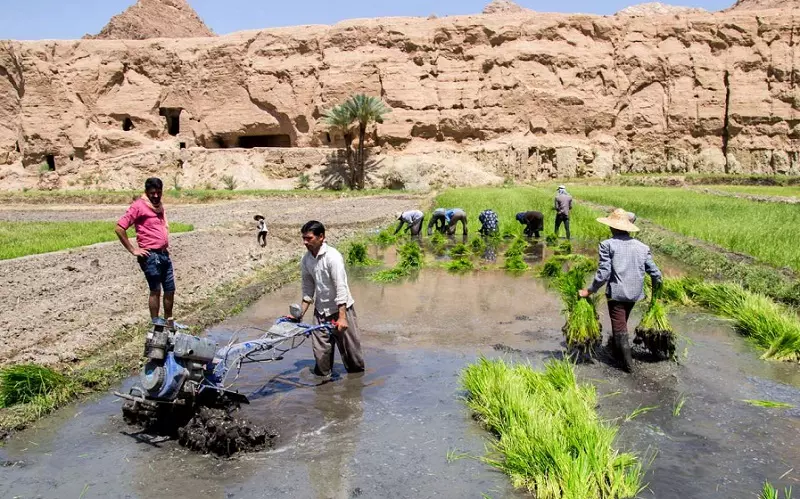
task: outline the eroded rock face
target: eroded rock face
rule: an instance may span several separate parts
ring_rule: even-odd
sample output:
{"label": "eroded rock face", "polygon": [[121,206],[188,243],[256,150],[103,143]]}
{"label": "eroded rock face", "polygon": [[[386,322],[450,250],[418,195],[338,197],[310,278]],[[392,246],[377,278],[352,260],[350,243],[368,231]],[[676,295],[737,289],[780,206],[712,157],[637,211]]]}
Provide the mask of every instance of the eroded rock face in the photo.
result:
{"label": "eroded rock face", "polygon": [[138,0],[136,4],[132,6],[122,13],[113,17],[107,25],[96,35],[88,35],[83,38],[89,39],[117,39],[140,40],[154,38],[185,38],[214,36],[214,34],[185,0]]}
{"label": "eroded rock face", "polygon": [[647,16],[660,15],[701,13],[705,12],[703,9],[674,6],[657,2],[649,2],[631,6],[623,9],[616,13],[618,15]]}
{"label": "eroded rock face", "polygon": [[510,0],[492,0],[492,2],[486,5],[486,6],[483,10],[483,14],[509,13],[520,12],[527,10]]}
{"label": "eroded rock face", "polygon": [[[722,172],[799,173],[800,97],[795,70],[800,54],[792,46],[800,31],[786,10],[732,10],[722,13],[689,12],[642,16],[601,16],[546,14],[523,11],[512,16],[494,15],[347,21],[333,26],[311,26],[244,32],[212,38],[144,40],[0,42],[0,185],[4,187],[78,188],[84,184],[138,188],[141,179],[167,165],[203,186],[204,175],[242,174],[240,187],[291,185],[300,171],[312,176],[312,183],[331,181],[342,162],[342,137],[322,124],[322,113],[354,92],[380,96],[393,110],[366,138],[374,154],[369,170],[372,185],[425,185],[495,181],[502,178],[539,179],[570,175],[604,176],[620,172]],[[276,150],[298,151],[313,147],[308,153],[276,154]],[[49,172],[48,156],[52,156],[55,172]]]}

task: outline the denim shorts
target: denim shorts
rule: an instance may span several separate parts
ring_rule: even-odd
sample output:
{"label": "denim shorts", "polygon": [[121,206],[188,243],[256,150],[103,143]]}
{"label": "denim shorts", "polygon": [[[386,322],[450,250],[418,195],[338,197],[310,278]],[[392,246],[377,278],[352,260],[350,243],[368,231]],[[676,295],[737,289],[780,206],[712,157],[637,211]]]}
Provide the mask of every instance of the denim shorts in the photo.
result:
{"label": "denim shorts", "polygon": [[163,288],[164,293],[174,293],[176,288],[175,286],[172,263],[167,251],[162,251],[150,250],[148,257],[138,257],[137,259],[140,266],[145,275],[147,281],[151,292],[159,292]]}

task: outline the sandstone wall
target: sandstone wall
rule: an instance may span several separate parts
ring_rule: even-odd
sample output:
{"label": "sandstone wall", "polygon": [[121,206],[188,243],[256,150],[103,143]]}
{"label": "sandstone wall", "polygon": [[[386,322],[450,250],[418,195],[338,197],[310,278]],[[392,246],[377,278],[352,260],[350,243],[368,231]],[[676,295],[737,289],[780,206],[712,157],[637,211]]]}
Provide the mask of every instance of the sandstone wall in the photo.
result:
{"label": "sandstone wall", "polygon": [[[0,185],[10,189],[47,183],[54,187],[68,187],[70,176],[107,164],[123,182],[189,153],[192,163],[205,154],[212,159],[199,175],[211,175],[234,168],[225,158],[254,158],[242,186],[257,186],[272,178],[295,178],[300,170],[293,162],[284,169],[262,166],[273,153],[263,149],[216,154],[215,148],[248,144],[323,148],[329,155],[310,150],[311,157],[335,157],[339,138],[329,134],[319,119],[324,110],[356,91],[380,96],[394,109],[369,142],[381,148],[375,159],[374,182],[398,175],[402,156],[430,162],[460,156],[477,160],[490,178],[509,176],[523,179],[630,172],[725,172],[800,173],[796,39],[800,40],[794,9],[713,13],[693,13],[653,17],[565,15],[528,12],[434,19],[400,18],[349,21],[332,26],[313,26],[245,32],[214,38],[0,43],[0,166]],[[179,111],[180,132],[170,137],[165,115]],[[56,173],[44,173],[47,155],[53,155]],[[312,161],[311,169],[318,179],[325,167]],[[445,179],[476,172],[445,174]],[[200,146],[209,152],[184,152]]]}

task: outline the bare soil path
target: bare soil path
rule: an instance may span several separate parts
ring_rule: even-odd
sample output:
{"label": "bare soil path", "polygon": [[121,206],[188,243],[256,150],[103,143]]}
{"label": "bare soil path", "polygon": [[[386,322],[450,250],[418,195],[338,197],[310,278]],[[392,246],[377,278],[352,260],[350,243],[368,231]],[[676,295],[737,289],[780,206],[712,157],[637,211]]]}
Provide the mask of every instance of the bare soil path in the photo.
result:
{"label": "bare soil path", "polygon": [[[73,362],[98,349],[115,331],[147,320],[147,286],[135,259],[115,241],[82,248],[9,260],[0,263],[0,365],[29,361],[47,364]],[[308,220],[316,219],[326,224],[330,241],[334,244],[369,228],[376,228],[391,221],[395,212],[419,206],[421,197],[375,196],[352,198],[277,198],[167,207],[169,220],[194,224],[196,231],[171,236],[170,252],[175,266],[177,288],[175,316],[179,319],[185,306],[207,299],[215,289],[260,268],[296,260],[304,251],[298,233],[299,227]],[[76,206],[0,205],[0,220],[19,221],[115,220],[124,213],[126,206]],[[271,232],[264,249],[257,245],[253,217],[257,212],[265,216]]]}

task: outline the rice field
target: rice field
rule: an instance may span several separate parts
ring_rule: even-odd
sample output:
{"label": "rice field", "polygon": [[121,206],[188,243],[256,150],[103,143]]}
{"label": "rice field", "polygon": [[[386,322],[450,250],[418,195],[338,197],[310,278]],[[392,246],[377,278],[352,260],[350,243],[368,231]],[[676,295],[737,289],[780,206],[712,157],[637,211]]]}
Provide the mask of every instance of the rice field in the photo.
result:
{"label": "rice field", "polygon": [[[10,259],[35,254],[47,253],[99,243],[118,240],[114,230],[117,225],[113,222],[0,222],[0,260]],[[185,224],[172,222],[170,226],[170,233],[179,233],[193,230],[193,226]],[[130,228],[128,237],[133,237],[134,231]]]}
{"label": "rice field", "polygon": [[576,198],[608,206],[620,206],[680,234],[694,237],[713,243],[729,250],[747,254],[772,265],[800,271],[800,251],[797,247],[794,227],[800,223],[800,211],[796,206],[776,203],[761,203],[740,199],[716,196],[681,189],[654,187],[575,186],[570,187],[570,192]]}
{"label": "rice field", "polygon": [[491,454],[483,460],[510,476],[514,487],[528,491],[539,499],[592,499],[633,498],[642,490],[642,464],[635,454],[620,452],[613,447],[618,428],[601,420],[595,410],[598,400],[594,386],[577,383],[572,363],[565,360],[547,361],[543,372],[534,371],[531,366],[481,358],[462,372],[462,383],[468,394],[466,402],[482,423],[499,438],[491,443]]}
{"label": "rice field", "polygon": [[701,185],[697,187],[721,191],[750,195],[788,197],[796,197],[800,198],[800,186],[795,185],[791,186],[773,186],[751,185]]}
{"label": "rice field", "polygon": [[[527,211],[541,211],[544,216],[544,236],[554,232],[555,212],[553,208],[555,190],[531,187],[499,188],[466,188],[445,191],[436,198],[434,207],[455,208],[463,208],[468,216],[468,225],[470,232],[475,233],[480,229],[479,212],[490,208],[498,214],[500,234],[521,234],[524,227],[514,218],[517,213]],[[592,210],[576,203],[572,212],[570,221],[573,238],[599,241],[608,237],[609,233],[607,228],[596,222],[597,214]],[[562,238],[565,229],[561,227]]]}

